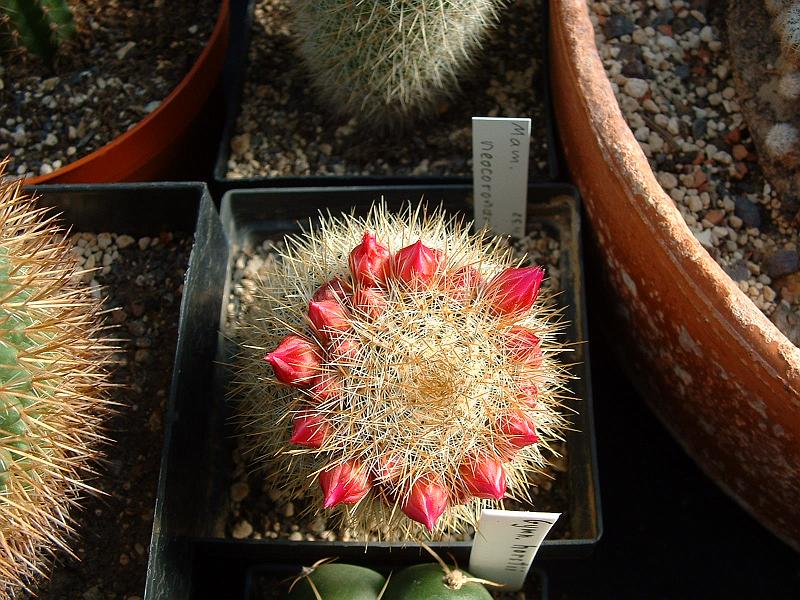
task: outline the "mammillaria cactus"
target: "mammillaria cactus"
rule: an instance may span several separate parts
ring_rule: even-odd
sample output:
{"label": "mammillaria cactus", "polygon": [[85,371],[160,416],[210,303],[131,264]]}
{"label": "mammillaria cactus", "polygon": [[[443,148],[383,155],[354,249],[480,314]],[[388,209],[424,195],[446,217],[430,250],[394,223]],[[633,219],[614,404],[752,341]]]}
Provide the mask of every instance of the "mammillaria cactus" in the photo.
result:
{"label": "mammillaria cactus", "polygon": [[52,61],[58,47],[63,41],[69,39],[75,32],[74,18],[70,8],[65,0],[0,0],[0,15],[6,19],[14,43],[23,46],[30,52],[39,56],[48,63]]}
{"label": "mammillaria cactus", "polygon": [[13,598],[20,589],[35,589],[37,578],[43,578],[49,560],[57,548],[67,550],[65,538],[73,531],[69,513],[81,493],[91,489],[84,483],[101,438],[101,421],[107,410],[104,373],[111,356],[109,348],[98,338],[100,302],[73,280],[75,263],[68,241],[63,240],[51,217],[20,193],[19,183],[0,183],[0,598]]}
{"label": "mammillaria cactus", "polygon": [[505,0],[463,0],[459,2],[442,2],[438,0],[397,0],[390,2],[379,0],[299,0],[294,3],[293,23],[300,40],[299,51],[311,75],[314,88],[335,113],[349,117],[358,116],[362,122],[372,126],[398,125],[420,115],[431,114],[441,99],[450,95],[457,89],[459,78],[474,59],[482,40],[497,20],[497,13]]}
{"label": "mammillaria cactus", "polygon": [[567,374],[554,358],[563,348],[554,340],[558,327],[552,305],[538,298],[544,274],[542,268],[517,264],[504,240],[469,233],[469,226],[438,211],[428,216],[420,209],[396,215],[375,207],[364,220],[350,216],[323,218],[319,227],[289,238],[276,266],[255,292],[260,298],[243,317],[234,391],[247,455],[273,477],[273,485],[289,499],[312,497],[317,510],[336,508],[348,526],[362,534],[379,529],[386,540],[425,535],[432,537],[464,531],[475,524],[481,507],[498,506],[503,498],[529,499],[530,475],[543,469],[550,442],[558,439],[565,422],[559,411]]}
{"label": "mammillaria cactus", "polygon": [[[734,106],[744,117],[755,151],[745,158],[751,161],[756,160],[771,188],[780,197],[780,203],[772,213],[776,230],[786,233],[796,229],[800,218],[800,114],[798,107],[800,91],[800,0],[766,0],[762,3],[734,0],[726,4],[726,37],[735,90]],[[752,31],[767,31],[771,28],[773,35],[768,34],[753,37]]]}

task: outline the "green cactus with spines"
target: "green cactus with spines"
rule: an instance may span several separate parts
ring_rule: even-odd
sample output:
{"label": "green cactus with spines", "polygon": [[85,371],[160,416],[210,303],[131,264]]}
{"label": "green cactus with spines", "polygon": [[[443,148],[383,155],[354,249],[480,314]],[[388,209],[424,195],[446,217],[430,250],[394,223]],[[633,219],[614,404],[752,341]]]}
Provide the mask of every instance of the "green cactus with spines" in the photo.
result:
{"label": "green cactus with spines", "polygon": [[75,25],[73,13],[65,0],[0,0],[0,13],[5,19],[6,37],[11,47],[22,46],[30,53],[41,57],[47,64],[52,64],[59,46],[75,34]]}
{"label": "green cactus with spines", "polygon": [[293,5],[293,28],[299,39],[299,51],[311,76],[313,86],[322,100],[338,115],[358,118],[364,124],[378,128],[402,126],[416,118],[433,114],[441,101],[457,92],[459,80],[469,65],[474,62],[482,41],[497,21],[498,13],[506,0],[353,0],[297,0]]}
{"label": "green cactus with spines", "polygon": [[253,301],[241,317],[233,391],[246,456],[269,473],[274,488],[288,500],[311,499],[311,512],[332,510],[362,540],[373,534],[387,539],[440,538],[474,528],[481,508],[503,506],[503,497],[529,501],[533,474],[541,472],[567,424],[562,408],[568,374],[556,357],[565,350],[557,339],[562,324],[551,300],[537,298],[544,270],[520,265],[502,239],[470,233],[469,225],[419,207],[395,214],[376,206],[366,218],[328,216],[306,234],[288,237],[272,266],[259,273]]}
{"label": "green cactus with spines", "polygon": [[45,211],[21,193],[20,183],[0,182],[0,598],[13,598],[20,590],[34,591],[58,548],[68,552],[67,538],[74,532],[69,512],[80,496],[93,490],[86,482],[102,440],[102,423],[109,409],[106,377],[113,349],[102,340],[101,303],[79,281],[70,245]]}

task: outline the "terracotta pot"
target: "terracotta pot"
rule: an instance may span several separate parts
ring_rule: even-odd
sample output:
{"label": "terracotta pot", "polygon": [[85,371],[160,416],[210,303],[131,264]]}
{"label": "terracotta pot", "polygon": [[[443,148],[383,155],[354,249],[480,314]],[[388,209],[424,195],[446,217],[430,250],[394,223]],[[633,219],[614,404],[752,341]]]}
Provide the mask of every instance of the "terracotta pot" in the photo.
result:
{"label": "terracotta pot", "polygon": [[221,0],[217,19],[209,40],[192,68],[155,110],[130,129],[95,151],[46,175],[30,178],[26,181],[26,185],[36,185],[46,183],[96,183],[157,180],[171,172],[185,154],[187,140],[193,132],[193,127],[205,126],[196,122],[220,75],[227,49],[230,17],[229,0]]}
{"label": "terracotta pot", "polygon": [[598,54],[585,0],[560,0],[550,4],[551,77],[557,121],[567,164],[584,197],[596,252],[602,259],[609,295],[605,306],[616,308],[601,316],[616,335],[626,364],[654,411],[704,471],[766,526],[793,547],[800,548],[800,351],[747,298],[693,237],[671,199],[663,191],[621,113]]}

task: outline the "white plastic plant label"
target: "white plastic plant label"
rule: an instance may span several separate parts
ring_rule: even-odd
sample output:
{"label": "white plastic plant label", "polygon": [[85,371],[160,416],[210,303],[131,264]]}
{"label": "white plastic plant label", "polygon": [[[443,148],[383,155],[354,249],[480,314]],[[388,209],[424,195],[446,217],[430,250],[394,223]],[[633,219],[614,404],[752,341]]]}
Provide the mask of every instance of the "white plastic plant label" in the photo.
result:
{"label": "white plastic plant label", "polygon": [[531,118],[472,117],[474,206],[476,228],[486,226],[497,234],[507,234],[521,239],[525,234]]}
{"label": "white plastic plant label", "polygon": [[542,542],[561,513],[550,513],[484,509],[473,541],[468,570],[474,576],[505,585],[505,590],[516,591],[522,588],[533,560]]}

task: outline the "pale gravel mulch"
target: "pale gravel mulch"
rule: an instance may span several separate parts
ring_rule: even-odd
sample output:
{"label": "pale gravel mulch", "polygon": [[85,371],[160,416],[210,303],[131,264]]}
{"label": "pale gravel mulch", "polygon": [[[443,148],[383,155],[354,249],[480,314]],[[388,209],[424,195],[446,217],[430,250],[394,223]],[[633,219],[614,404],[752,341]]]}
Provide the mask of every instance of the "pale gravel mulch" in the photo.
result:
{"label": "pale gravel mulch", "polygon": [[[587,2],[600,55],[624,115],[663,189],[674,201],[694,236],[763,313],[794,343],[800,346],[800,261],[798,257],[799,231],[781,212],[781,199],[764,177],[733,87],[733,74],[725,43],[724,2],[711,3],[706,0],[591,0]],[[759,35],[772,35],[768,30]]]}

